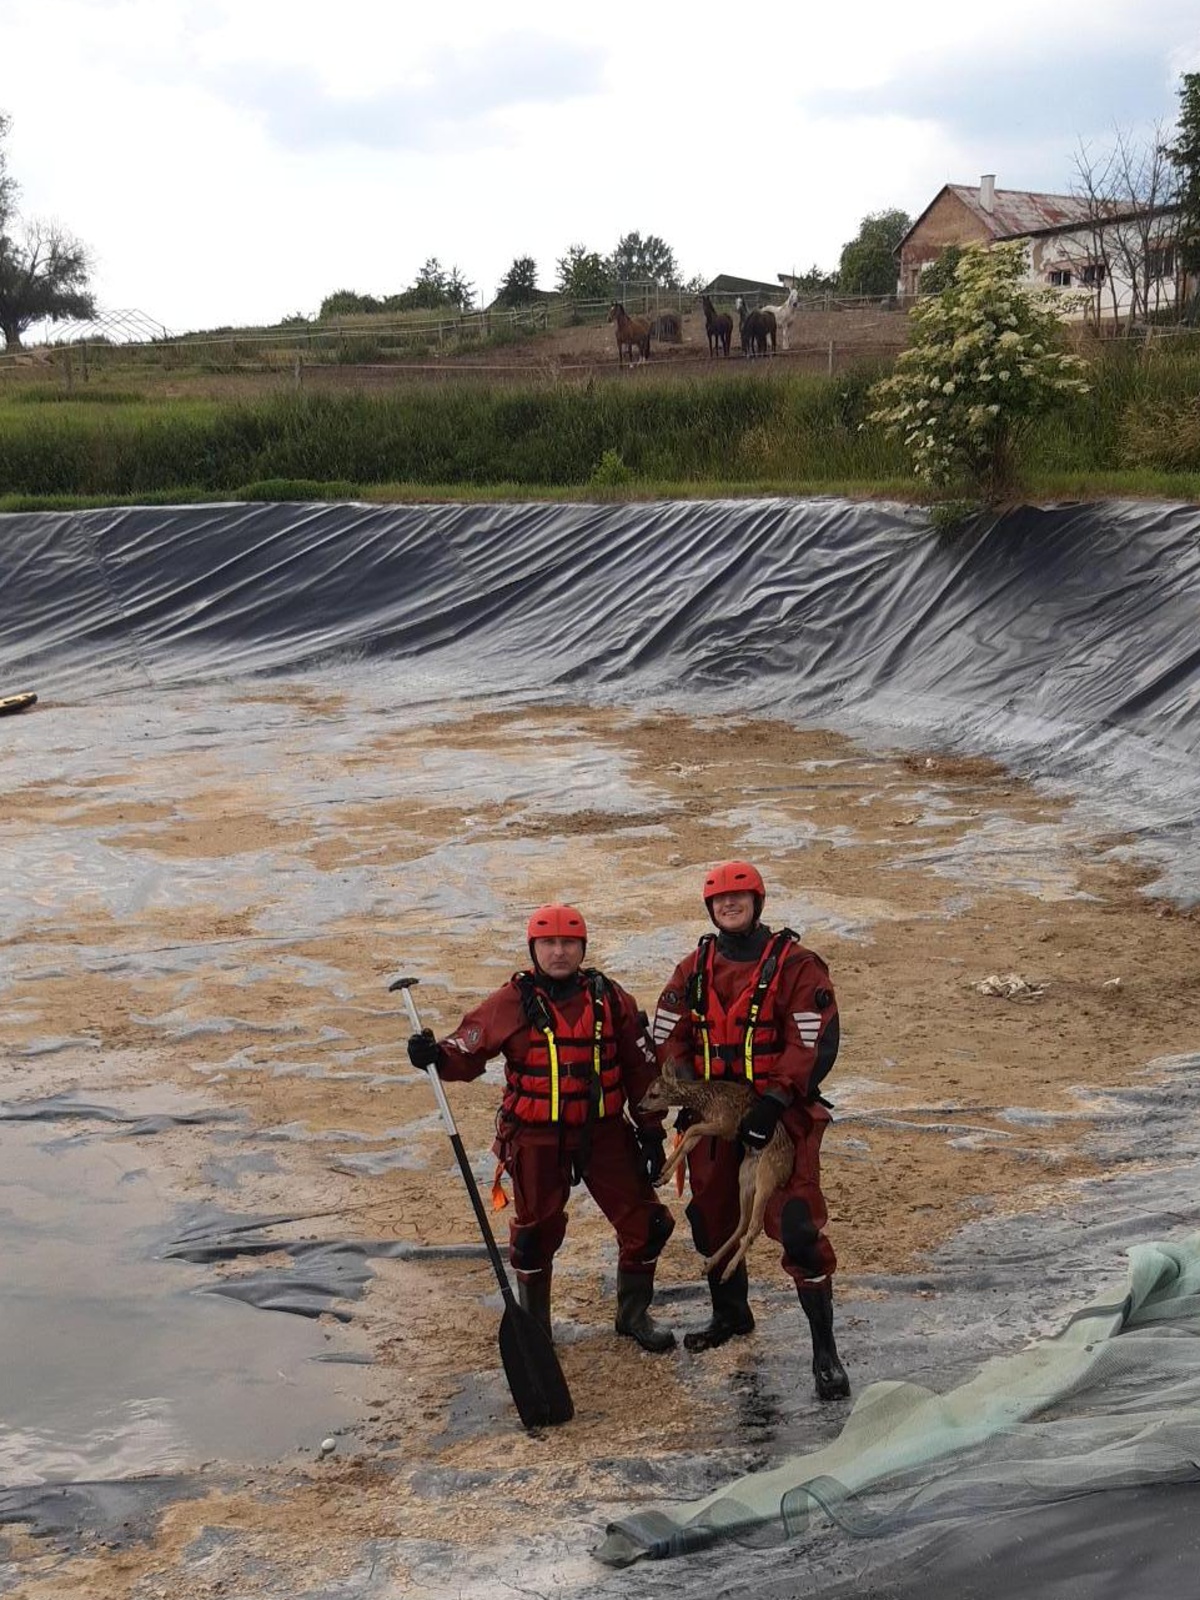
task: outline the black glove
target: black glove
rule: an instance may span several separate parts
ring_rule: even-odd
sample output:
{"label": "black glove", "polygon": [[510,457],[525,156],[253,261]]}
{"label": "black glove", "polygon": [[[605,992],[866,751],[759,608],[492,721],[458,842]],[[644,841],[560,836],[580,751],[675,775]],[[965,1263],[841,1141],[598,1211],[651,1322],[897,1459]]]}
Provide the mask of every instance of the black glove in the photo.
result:
{"label": "black glove", "polygon": [[754,1104],[741,1120],[739,1127],[739,1138],[750,1151],[761,1151],[771,1140],[785,1107],[779,1100],[767,1092],[758,1096]]}
{"label": "black glove", "polygon": [[677,1113],[674,1124],[675,1131],[680,1134],[684,1133],[695,1123],[701,1120],[698,1114],[685,1106],[681,1106]]}
{"label": "black glove", "polygon": [[439,1047],[432,1031],[427,1028],[410,1036],[407,1045],[407,1051],[410,1061],[415,1067],[424,1070],[437,1065],[440,1057]]}
{"label": "black glove", "polygon": [[660,1129],[637,1129],[636,1136],[640,1154],[647,1176],[652,1184],[658,1183],[665,1163],[665,1136]]}

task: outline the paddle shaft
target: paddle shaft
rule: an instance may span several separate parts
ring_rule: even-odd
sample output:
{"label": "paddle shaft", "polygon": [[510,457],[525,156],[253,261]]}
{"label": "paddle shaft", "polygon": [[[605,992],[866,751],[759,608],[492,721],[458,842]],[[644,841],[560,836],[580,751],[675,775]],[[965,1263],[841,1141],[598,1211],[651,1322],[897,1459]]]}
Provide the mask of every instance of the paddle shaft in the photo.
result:
{"label": "paddle shaft", "polygon": [[[431,1084],[456,1157],[495,1273],[503,1296],[507,1305],[515,1305],[511,1286],[468,1160],[463,1143],[435,1066],[431,1066],[425,1069]],[[405,986],[400,991],[414,1029],[421,1033],[423,1025],[409,988]]]}
{"label": "paddle shaft", "polygon": [[[509,1387],[523,1425],[528,1428],[555,1426],[572,1420],[575,1406],[553,1347],[552,1336],[515,1297],[435,1065],[426,1069],[473,1207],[504,1302],[504,1309],[499,1328],[499,1349]],[[418,979],[402,976],[389,985],[390,991],[401,990],[411,1024],[419,1034],[423,1031],[420,1017],[409,990]]]}

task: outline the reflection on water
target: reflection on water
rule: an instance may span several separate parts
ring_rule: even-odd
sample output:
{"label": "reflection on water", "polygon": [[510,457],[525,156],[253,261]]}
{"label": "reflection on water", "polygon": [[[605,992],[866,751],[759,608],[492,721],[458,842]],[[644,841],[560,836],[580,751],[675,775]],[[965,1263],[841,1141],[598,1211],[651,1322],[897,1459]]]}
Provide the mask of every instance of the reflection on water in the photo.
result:
{"label": "reflection on water", "polygon": [[317,1359],[350,1347],[351,1334],[309,1319],[259,1311],[224,1296],[195,1293],[206,1277],[201,1267],[155,1258],[174,1225],[177,1206],[145,1163],[145,1147],[99,1130],[67,1137],[43,1123],[4,1123],[0,1125],[0,1250],[4,1279],[0,1316],[0,1486],[168,1471],[210,1460],[265,1461],[314,1445],[351,1417],[357,1368]]}

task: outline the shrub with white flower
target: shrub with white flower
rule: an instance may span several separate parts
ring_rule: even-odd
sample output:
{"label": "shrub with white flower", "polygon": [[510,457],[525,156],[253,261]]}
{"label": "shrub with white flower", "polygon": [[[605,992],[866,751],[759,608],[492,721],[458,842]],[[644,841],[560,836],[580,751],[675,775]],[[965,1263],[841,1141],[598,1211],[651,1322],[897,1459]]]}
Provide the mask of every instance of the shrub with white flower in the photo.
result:
{"label": "shrub with white flower", "polygon": [[1061,295],[1023,284],[1024,250],[1020,242],[965,249],[950,284],[940,293],[920,300],[911,313],[912,343],[897,359],[895,373],[873,386],[868,397],[874,408],[868,418],[905,442],[917,476],[934,489],[965,489],[991,500],[1002,498],[1014,485],[1015,448],[1028,425],[1068,395],[1087,392],[1085,360],[1062,350]]}

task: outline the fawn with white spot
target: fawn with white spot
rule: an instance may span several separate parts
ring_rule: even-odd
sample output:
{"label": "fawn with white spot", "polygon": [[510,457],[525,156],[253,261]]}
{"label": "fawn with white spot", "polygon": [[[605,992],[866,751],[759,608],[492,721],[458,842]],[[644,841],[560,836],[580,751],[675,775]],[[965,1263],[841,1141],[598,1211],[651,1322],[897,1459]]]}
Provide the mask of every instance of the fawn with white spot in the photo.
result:
{"label": "fawn with white spot", "polygon": [[[733,1080],[701,1080],[678,1077],[673,1063],[668,1061],[641,1101],[639,1109],[646,1112],[664,1112],[673,1107],[685,1107],[696,1120],[690,1123],[659,1177],[659,1184],[666,1182],[694,1146],[706,1137],[737,1140],[740,1123],[759,1096],[748,1082]],[[745,1150],[739,1169],[740,1216],[736,1230],[702,1265],[707,1276],[729,1255],[720,1282],[728,1281],[763,1228],[766,1208],[774,1192],[790,1178],[795,1160],[794,1143],[781,1122],[762,1151]]]}

